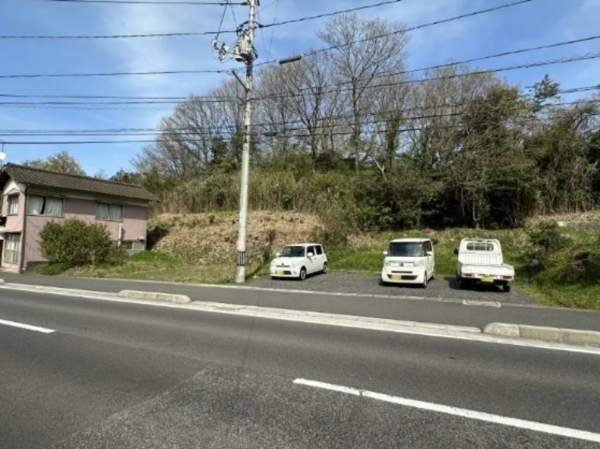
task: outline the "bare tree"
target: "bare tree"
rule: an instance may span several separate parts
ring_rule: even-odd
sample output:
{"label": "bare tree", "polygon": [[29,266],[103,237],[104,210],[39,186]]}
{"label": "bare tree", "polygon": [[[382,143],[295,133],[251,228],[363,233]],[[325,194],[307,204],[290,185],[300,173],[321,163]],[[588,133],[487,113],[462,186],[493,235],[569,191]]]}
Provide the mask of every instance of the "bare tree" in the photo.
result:
{"label": "bare tree", "polygon": [[369,97],[372,91],[371,87],[374,82],[383,75],[402,71],[405,66],[408,38],[404,31],[405,27],[400,24],[387,22],[381,19],[364,18],[354,13],[334,17],[319,34],[320,38],[332,47],[332,57],[335,73],[334,78],[335,82],[344,84],[344,96],[350,117],[351,137],[350,142],[357,171],[360,167],[361,155],[361,134],[366,115],[373,112],[373,103]]}

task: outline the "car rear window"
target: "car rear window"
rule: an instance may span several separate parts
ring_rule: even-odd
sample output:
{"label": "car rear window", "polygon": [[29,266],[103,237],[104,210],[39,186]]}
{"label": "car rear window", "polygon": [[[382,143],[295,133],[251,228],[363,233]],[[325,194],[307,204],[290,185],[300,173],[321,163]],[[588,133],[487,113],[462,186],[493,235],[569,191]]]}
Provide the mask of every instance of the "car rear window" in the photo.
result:
{"label": "car rear window", "polygon": [[480,242],[471,242],[467,244],[467,250],[470,251],[482,251],[489,252],[494,251],[494,245],[490,243]]}

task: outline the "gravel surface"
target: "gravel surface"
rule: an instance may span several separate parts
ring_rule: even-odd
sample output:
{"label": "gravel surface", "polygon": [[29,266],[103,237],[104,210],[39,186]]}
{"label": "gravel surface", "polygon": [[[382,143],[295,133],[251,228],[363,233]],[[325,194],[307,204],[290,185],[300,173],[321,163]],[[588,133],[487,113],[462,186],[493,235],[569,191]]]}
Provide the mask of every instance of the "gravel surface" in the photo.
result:
{"label": "gravel surface", "polygon": [[454,277],[447,277],[441,276],[430,282],[426,289],[410,285],[403,286],[393,285],[380,285],[380,275],[372,275],[336,272],[323,275],[314,275],[303,282],[290,279],[272,279],[268,277],[258,278],[251,284],[258,287],[309,291],[353,293],[398,296],[410,296],[458,301],[464,300],[524,304],[535,304],[535,300],[523,290],[513,287],[510,293],[505,293],[499,288],[492,286],[474,286],[466,290],[461,289]]}

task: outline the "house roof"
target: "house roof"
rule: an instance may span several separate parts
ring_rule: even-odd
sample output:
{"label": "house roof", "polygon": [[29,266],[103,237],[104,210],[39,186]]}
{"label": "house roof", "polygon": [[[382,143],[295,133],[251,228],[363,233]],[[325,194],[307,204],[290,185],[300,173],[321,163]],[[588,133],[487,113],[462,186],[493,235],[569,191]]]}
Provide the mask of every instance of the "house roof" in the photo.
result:
{"label": "house roof", "polygon": [[4,166],[2,171],[12,178],[15,182],[43,187],[94,193],[123,198],[150,201],[158,200],[155,196],[143,188],[135,185],[103,180],[91,177],[66,174],[19,165],[9,163]]}

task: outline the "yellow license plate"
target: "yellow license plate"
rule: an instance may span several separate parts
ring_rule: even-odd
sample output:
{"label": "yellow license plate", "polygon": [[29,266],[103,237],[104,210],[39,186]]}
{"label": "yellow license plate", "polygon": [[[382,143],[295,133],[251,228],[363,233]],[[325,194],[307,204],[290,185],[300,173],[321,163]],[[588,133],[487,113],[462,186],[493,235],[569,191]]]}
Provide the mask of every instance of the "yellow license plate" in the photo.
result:
{"label": "yellow license plate", "polygon": [[284,270],[276,270],[276,275],[282,276],[283,274],[284,276]]}
{"label": "yellow license plate", "polygon": [[494,278],[490,276],[485,276],[481,278],[481,281],[485,283],[492,283],[494,282]]}
{"label": "yellow license plate", "polygon": [[400,275],[391,275],[391,279],[394,280],[402,280],[402,276]]}

